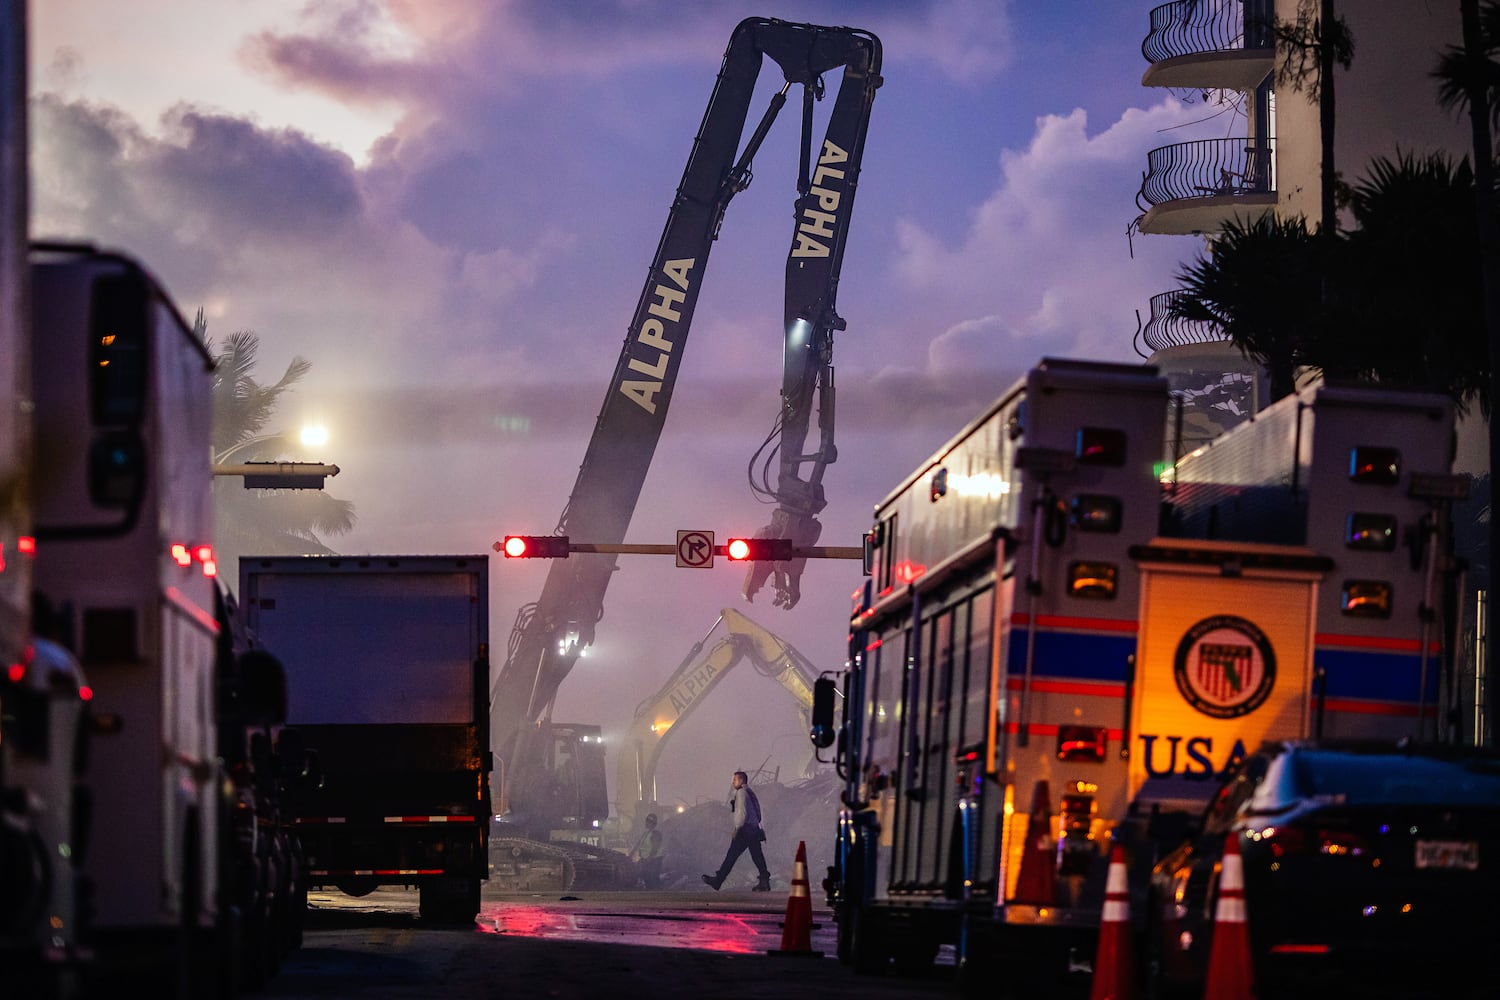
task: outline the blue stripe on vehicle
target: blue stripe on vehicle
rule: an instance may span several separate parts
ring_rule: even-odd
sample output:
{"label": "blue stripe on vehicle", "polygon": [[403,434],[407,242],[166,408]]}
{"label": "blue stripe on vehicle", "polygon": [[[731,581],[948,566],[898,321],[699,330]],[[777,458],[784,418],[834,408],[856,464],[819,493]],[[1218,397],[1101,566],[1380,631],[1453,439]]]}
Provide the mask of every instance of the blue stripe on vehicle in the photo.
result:
{"label": "blue stripe on vehicle", "polygon": [[[1315,664],[1325,671],[1325,695],[1330,698],[1348,698],[1413,702],[1419,701],[1421,666],[1420,655],[1321,649],[1315,652]],[[1437,696],[1440,664],[1437,657],[1429,658],[1427,670],[1427,698],[1430,704]]]}
{"label": "blue stripe on vehicle", "polygon": [[[1037,630],[1032,673],[1033,677],[1052,677],[1079,680],[1122,683],[1126,681],[1129,657],[1135,653],[1136,637],[1132,634],[1112,634],[1062,633]],[[1008,675],[1021,676],[1025,670],[1027,643],[1027,631],[1018,628],[1010,633]]]}

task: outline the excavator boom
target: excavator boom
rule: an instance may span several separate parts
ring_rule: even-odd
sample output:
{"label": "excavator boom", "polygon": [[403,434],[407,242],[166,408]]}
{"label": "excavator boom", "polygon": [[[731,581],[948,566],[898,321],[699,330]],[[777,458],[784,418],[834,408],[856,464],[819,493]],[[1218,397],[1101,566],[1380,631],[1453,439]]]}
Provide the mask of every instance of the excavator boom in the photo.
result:
{"label": "excavator boom", "polygon": [[[747,659],[759,673],[778,682],[792,698],[809,728],[813,699],[813,686],[819,670],[795,647],[733,608],[724,608],[704,639],[695,644],[660,688],[640,704],[617,755],[616,805],[623,829],[631,829],[643,803],[656,802],[655,772],[666,740],[734,667]],[[703,647],[722,623],[725,634],[705,655]]]}
{"label": "excavator boom", "polygon": [[[779,482],[769,488],[778,505],[769,530],[805,545],[816,542],[824,466],[832,460],[831,332],[844,326],[834,310],[838,278],[874,91],[880,84],[880,41],[866,31],[751,17],[735,27],[575,483],[556,531],[594,543],[621,543],[635,508],[668,411],[708,257],[729,201],[750,182],[750,163],[794,84],[803,87],[803,143],[794,235],[787,262]],[[492,687],[493,746],[510,785],[503,797],[517,810],[536,800],[527,785],[542,778],[530,764],[526,744],[582,650],[592,642],[615,561],[614,555],[578,554],[551,562],[541,597],[518,612],[505,660]],[[786,79],[741,152],[739,145],[763,60],[777,63]],[[754,568],[744,590],[748,599],[774,570],[780,606],[795,604],[800,562]],[[824,74],[840,69],[843,73],[823,141],[813,146],[811,124],[813,102],[824,95]],[[804,454],[814,408],[822,426],[819,447]]]}

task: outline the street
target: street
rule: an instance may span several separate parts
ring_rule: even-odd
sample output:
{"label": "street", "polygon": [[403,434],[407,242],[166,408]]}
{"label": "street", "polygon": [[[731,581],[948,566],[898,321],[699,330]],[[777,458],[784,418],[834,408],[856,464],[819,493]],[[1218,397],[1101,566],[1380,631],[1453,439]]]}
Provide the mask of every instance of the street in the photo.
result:
{"label": "street", "polygon": [[503,997],[593,998],[604,996],[669,998],[908,997],[956,995],[949,954],[930,977],[922,980],[860,977],[835,958],[834,927],[828,913],[814,899],[811,953],[779,954],[787,905],[786,893],[584,891],[559,894],[497,894],[487,888],[481,913],[472,929],[425,926],[417,917],[417,892],[387,889],[356,899],[334,892],[312,894],[305,943],[259,996],[284,1000],[317,1000],[354,996],[387,1000],[441,996],[457,1000]]}

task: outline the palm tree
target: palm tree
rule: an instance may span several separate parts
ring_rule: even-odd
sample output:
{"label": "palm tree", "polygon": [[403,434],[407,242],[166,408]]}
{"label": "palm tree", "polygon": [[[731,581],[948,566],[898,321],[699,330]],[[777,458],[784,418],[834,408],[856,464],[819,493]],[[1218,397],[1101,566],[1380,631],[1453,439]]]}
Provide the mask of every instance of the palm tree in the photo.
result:
{"label": "palm tree", "polygon": [[[338,499],[321,490],[246,490],[238,477],[221,477],[214,482],[215,546],[221,565],[237,568],[241,555],[334,554],[320,536],[346,534],[356,523],[353,503]],[[259,343],[257,334],[246,330],[229,335],[220,350],[206,334],[206,323],[200,309],[194,329],[214,358],[212,443],[215,463],[295,460],[293,441],[285,432],[265,433],[281,395],[307,374],[312,363],[295,356],[277,382],[266,386],[254,376]]]}
{"label": "palm tree", "polygon": [[[1459,0],[1462,31],[1462,46],[1446,50],[1434,74],[1438,78],[1440,105],[1451,110],[1466,108],[1471,127],[1483,292],[1484,320],[1489,358],[1500,359],[1500,220],[1495,209],[1495,175],[1492,131],[1500,121],[1500,68],[1494,55],[1500,50],[1500,8],[1493,1],[1482,4],[1477,0]],[[1490,665],[1500,661],[1500,627],[1495,620],[1495,601],[1487,603],[1485,660]],[[1489,502],[1494,470],[1500,466],[1500,434],[1490,410],[1488,454],[1490,475],[1486,477],[1484,498]],[[1481,586],[1489,587],[1489,568],[1500,563],[1500,539],[1493,530],[1486,530],[1487,549]],[[1500,710],[1500,692],[1494,684],[1487,685],[1482,715],[1492,726]],[[1490,400],[1500,399],[1500,362],[1490,366]],[[1483,513],[1487,529],[1493,528],[1492,505],[1487,501]],[[1494,737],[1486,732],[1486,742],[1494,743]]]}
{"label": "palm tree", "polygon": [[1185,294],[1173,297],[1168,309],[1175,317],[1214,324],[1247,356],[1267,369],[1273,401],[1293,391],[1297,370],[1312,363],[1323,311],[1321,248],[1300,217],[1288,221],[1268,214],[1248,223],[1233,219],[1212,241],[1209,254],[1186,266],[1177,276]]}
{"label": "palm tree", "polygon": [[1335,279],[1337,323],[1320,349],[1325,359],[1344,357],[1350,361],[1338,374],[1387,384],[1413,386],[1449,394],[1461,411],[1476,399],[1484,413],[1490,410],[1490,387],[1474,174],[1467,159],[1455,161],[1444,153],[1421,156],[1409,154],[1374,159],[1365,178],[1351,188],[1349,202],[1354,224],[1339,246]]}
{"label": "palm tree", "polygon": [[1210,253],[1178,273],[1183,293],[1168,306],[1177,317],[1217,324],[1229,340],[1268,370],[1272,400],[1290,393],[1299,369],[1320,373],[1326,378],[1415,387],[1448,394],[1461,409],[1474,399],[1488,413],[1490,368],[1485,333],[1473,174],[1466,161],[1454,162],[1442,153],[1424,157],[1404,154],[1374,160],[1366,177],[1348,189],[1353,225],[1347,232],[1309,234],[1304,221],[1264,217],[1252,224],[1230,223],[1210,245]]}

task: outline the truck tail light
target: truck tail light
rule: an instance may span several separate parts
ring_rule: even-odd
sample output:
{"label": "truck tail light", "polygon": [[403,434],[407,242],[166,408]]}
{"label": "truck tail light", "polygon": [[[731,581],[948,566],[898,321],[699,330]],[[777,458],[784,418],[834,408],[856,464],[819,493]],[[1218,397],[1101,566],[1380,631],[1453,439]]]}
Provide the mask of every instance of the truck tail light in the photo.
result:
{"label": "truck tail light", "polygon": [[1116,533],[1120,530],[1122,518],[1122,502],[1118,497],[1099,494],[1080,494],[1073,497],[1071,503],[1071,519],[1074,526],[1080,531]]}
{"label": "truck tail light", "polygon": [[1096,727],[1076,725],[1061,725],[1058,731],[1058,742],[1057,759],[1062,761],[1085,762],[1102,762],[1105,757],[1107,742],[1107,730],[1103,727]]}
{"label": "truck tail light", "polygon": [[1347,548],[1360,550],[1389,552],[1395,549],[1398,538],[1398,528],[1397,519],[1390,515],[1354,512],[1348,515],[1345,543]]}
{"label": "truck tail light", "polygon": [[1068,586],[1068,593],[1075,597],[1095,599],[1112,599],[1116,593],[1118,570],[1114,563],[1091,561],[1075,561],[1069,565]]}
{"label": "truck tail light", "polygon": [[1079,464],[1118,466],[1123,465],[1125,461],[1127,437],[1124,431],[1113,428],[1084,427],[1077,430],[1075,456]]}
{"label": "truck tail light", "polygon": [[212,545],[207,544],[189,545],[180,542],[171,544],[169,551],[170,557],[180,566],[189,568],[195,560],[201,565],[203,576],[214,578],[217,574],[217,562]]}
{"label": "truck tail light", "polygon": [[1391,586],[1387,581],[1371,580],[1345,580],[1341,590],[1341,613],[1353,617],[1390,618],[1392,603]]}
{"label": "truck tail light", "polygon": [[1351,449],[1349,476],[1351,481],[1368,484],[1381,485],[1395,485],[1400,478],[1401,456],[1398,449],[1386,447],[1358,446]]}

